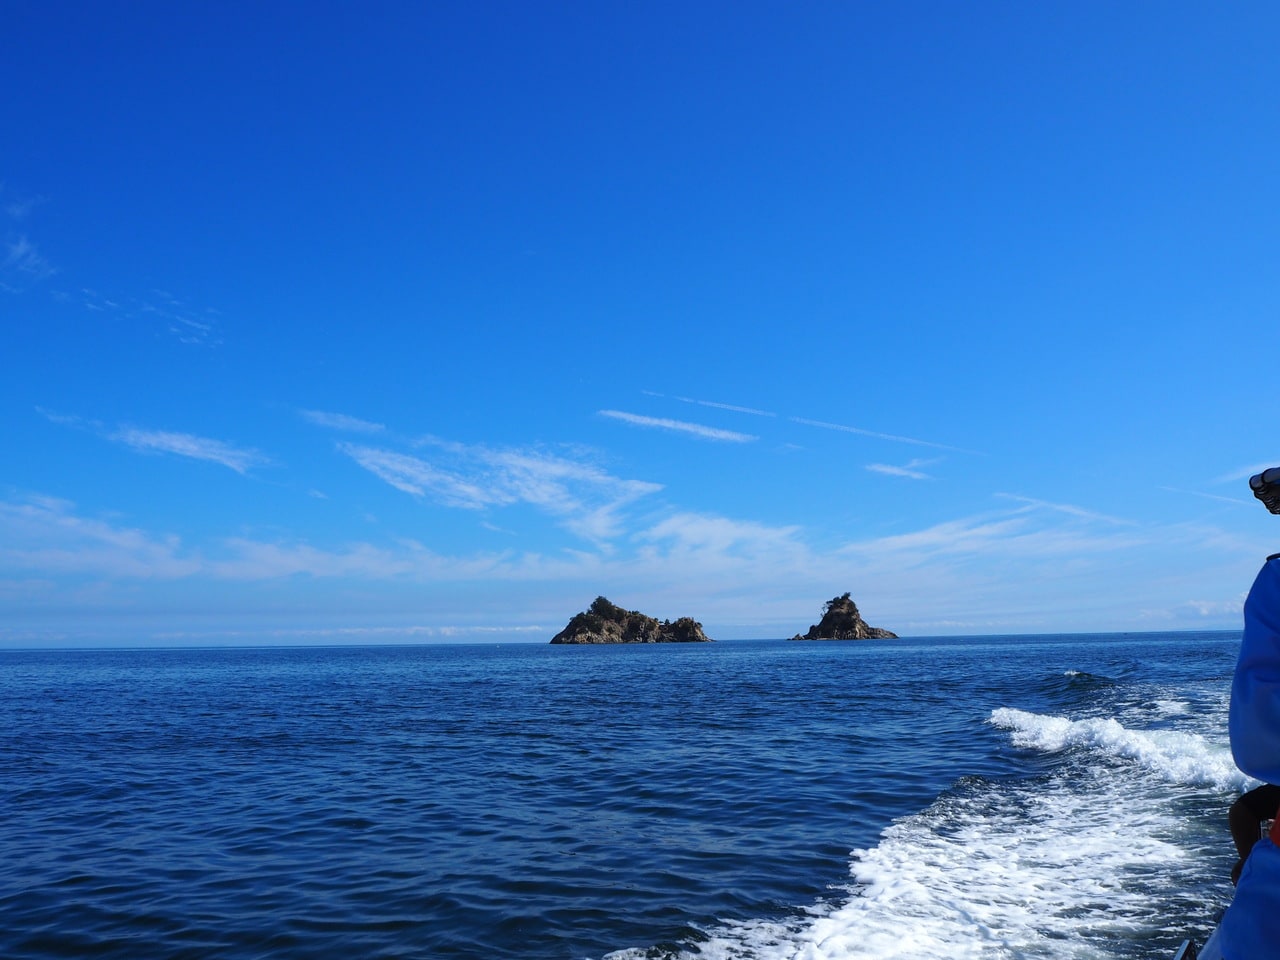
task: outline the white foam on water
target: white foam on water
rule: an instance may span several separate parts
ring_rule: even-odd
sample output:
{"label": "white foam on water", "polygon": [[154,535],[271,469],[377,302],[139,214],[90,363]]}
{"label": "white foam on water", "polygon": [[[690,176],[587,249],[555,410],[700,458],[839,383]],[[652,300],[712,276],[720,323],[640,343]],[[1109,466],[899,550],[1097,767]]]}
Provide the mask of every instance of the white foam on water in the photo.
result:
{"label": "white foam on water", "polygon": [[1133,761],[1170,782],[1221,789],[1245,790],[1253,781],[1236,768],[1226,744],[1213,743],[1194,733],[1163,730],[1144,731],[1128,729],[1112,718],[1073,720],[1063,717],[1040,715],[1010,708],[1000,708],[992,712],[989,722],[999,728],[1011,731],[1014,746],[1048,752],[1054,752],[1072,748],[1083,748],[1105,756]]}
{"label": "white foam on water", "polygon": [[[814,905],[789,920],[731,921],[705,931],[706,939],[677,955],[688,960],[1102,960],[1123,955],[1117,943],[1139,948],[1160,931],[1159,902],[1184,902],[1185,893],[1160,878],[1175,875],[1191,852],[1178,843],[1185,825],[1169,783],[1210,789],[1243,788],[1248,781],[1233,768],[1227,747],[1184,732],[1128,730],[1113,719],[1077,720],[1003,708],[992,713],[990,723],[1009,732],[1018,747],[1049,752],[1076,750],[1060,768],[1037,780],[963,781],[924,811],[891,824],[874,847],[853,851],[850,885],[833,890],[834,902]],[[640,960],[657,954],[640,950],[612,953],[608,960]]]}

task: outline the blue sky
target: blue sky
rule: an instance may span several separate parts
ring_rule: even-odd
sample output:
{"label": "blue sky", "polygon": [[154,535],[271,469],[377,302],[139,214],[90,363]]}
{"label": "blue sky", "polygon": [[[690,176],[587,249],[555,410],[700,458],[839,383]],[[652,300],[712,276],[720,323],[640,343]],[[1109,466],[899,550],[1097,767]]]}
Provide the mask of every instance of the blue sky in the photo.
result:
{"label": "blue sky", "polygon": [[16,1],[0,37],[0,430],[0,644],[546,640],[597,595],[659,617],[695,616],[714,638],[780,637],[807,629],[829,597],[849,590],[870,623],[907,635],[1233,628],[1256,567],[1280,545],[1280,523],[1249,497],[1245,477],[1280,460],[1273,402],[1280,213],[1278,9],[1269,3],[681,3],[65,4]]}

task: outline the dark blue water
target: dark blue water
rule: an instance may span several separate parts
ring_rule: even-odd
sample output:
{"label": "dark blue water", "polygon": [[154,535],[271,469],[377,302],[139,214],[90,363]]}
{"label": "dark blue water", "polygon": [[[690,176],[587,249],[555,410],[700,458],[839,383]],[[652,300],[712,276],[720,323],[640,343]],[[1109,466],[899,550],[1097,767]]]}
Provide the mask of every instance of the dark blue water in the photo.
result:
{"label": "dark blue water", "polygon": [[[894,956],[893,929],[919,929],[923,938],[904,956],[1157,956],[1224,900],[1230,841],[1216,819],[1242,785],[1225,760],[1225,698],[1237,637],[1187,634],[831,643],[754,642],[598,647],[536,645],[19,652],[0,653],[0,957],[346,957],[503,958]],[[1066,863],[1029,843],[1054,831],[1096,846],[1092,864]],[[1010,884],[1068,887],[1067,893],[1016,914],[1001,904]],[[1116,884],[1109,908],[1084,887],[1104,880]],[[1048,796],[1065,806],[1052,818],[1037,806]]]}

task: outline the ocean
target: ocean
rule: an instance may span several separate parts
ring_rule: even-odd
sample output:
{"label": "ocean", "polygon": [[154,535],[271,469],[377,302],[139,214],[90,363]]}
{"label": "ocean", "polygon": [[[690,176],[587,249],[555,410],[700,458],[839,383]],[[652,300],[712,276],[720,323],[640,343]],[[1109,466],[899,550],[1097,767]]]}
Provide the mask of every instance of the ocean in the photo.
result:
{"label": "ocean", "polygon": [[0,656],[0,957],[23,958],[391,958],[493,960],[833,960],[840,958],[1168,958],[1182,938],[1206,934],[1231,894],[1227,806],[1249,783],[1230,762],[1225,716],[1238,632],[910,639],[845,642],[734,641],[656,646],[449,645],[368,647],[7,651]]}

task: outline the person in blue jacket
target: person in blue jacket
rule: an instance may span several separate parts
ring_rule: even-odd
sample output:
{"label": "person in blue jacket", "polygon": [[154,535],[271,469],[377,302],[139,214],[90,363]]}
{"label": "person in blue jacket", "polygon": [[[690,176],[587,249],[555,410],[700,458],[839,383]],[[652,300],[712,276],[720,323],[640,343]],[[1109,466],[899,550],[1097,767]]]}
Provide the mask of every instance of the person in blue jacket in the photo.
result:
{"label": "person in blue jacket", "polygon": [[[1232,685],[1229,715],[1229,733],[1233,758],[1241,771],[1265,783],[1280,783],[1280,554],[1269,557],[1256,578],[1244,604],[1244,633]],[[1280,818],[1267,836],[1260,839],[1249,852],[1239,876],[1235,896],[1220,925],[1220,943],[1225,960],[1257,960],[1280,957]],[[1250,480],[1255,494],[1273,514],[1280,511],[1280,475],[1280,470],[1272,469]]]}

